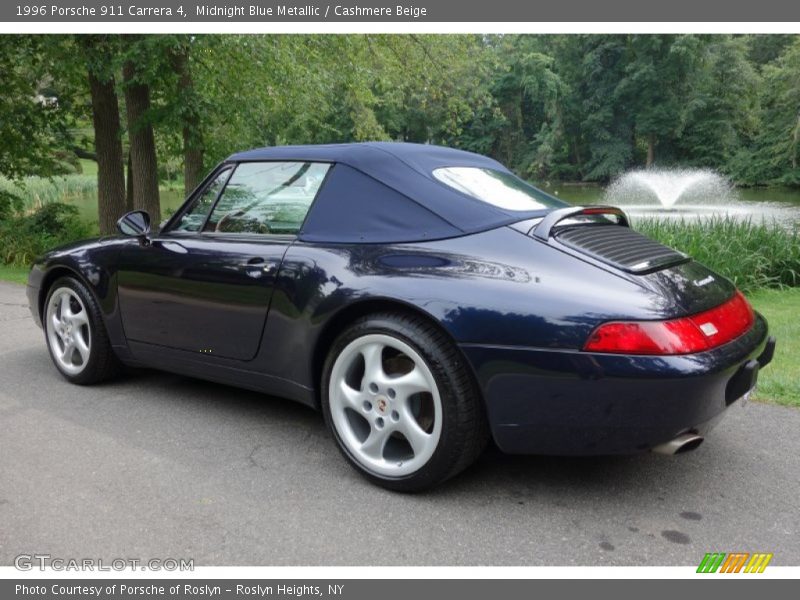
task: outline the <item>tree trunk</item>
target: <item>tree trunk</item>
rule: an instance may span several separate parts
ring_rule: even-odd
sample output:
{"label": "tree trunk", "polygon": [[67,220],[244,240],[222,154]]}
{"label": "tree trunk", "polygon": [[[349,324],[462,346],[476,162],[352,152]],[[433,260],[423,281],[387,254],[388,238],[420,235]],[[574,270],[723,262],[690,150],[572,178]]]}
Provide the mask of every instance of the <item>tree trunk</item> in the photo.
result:
{"label": "tree trunk", "polygon": [[173,55],[173,67],[178,77],[177,90],[178,100],[183,108],[181,112],[184,161],[184,192],[186,196],[201,182],[203,175],[203,168],[204,152],[202,134],[200,127],[200,116],[197,104],[197,99],[194,89],[194,85],[189,63],[189,47],[185,42]]}
{"label": "tree trunk", "polygon": [[137,80],[137,70],[133,62],[127,60],[123,67],[123,71],[130,151],[133,192],[132,196],[134,209],[147,211],[153,223],[157,224],[160,220],[160,205],[156,151],[153,130],[147,114],[150,109],[150,91],[148,85]]}
{"label": "tree trunk", "polygon": [[125,213],[125,192],[123,158],[118,100],[115,89],[115,80],[112,76],[102,81],[89,67],[88,73],[95,138],[95,146],[98,168],[98,213],[100,233],[104,235],[114,233],[116,229],[116,221]]}
{"label": "tree trunk", "polygon": [[647,153],[646,166],[650,167],[654,164],[655,156],[655,145],[656,141],[655,134],[648,134],[647,145]]}
{"label": "tree trunk", "polygon": [[130,211],[134,210],[133,206],[133,175],[131,154],[129,149],[128,154],[126,176],[126,197],[125,201],[127,210]]}

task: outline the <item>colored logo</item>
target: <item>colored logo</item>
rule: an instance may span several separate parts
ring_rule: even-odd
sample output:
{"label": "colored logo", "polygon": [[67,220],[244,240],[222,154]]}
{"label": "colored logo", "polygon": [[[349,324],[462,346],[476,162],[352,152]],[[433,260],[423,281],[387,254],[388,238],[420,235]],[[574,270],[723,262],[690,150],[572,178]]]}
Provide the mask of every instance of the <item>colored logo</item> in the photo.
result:
{"label": "colored logo", "polygon": [[769,563],[773,557],[773,553],[706,553],[699,565],[696,572],[699,573],[763,573]]}

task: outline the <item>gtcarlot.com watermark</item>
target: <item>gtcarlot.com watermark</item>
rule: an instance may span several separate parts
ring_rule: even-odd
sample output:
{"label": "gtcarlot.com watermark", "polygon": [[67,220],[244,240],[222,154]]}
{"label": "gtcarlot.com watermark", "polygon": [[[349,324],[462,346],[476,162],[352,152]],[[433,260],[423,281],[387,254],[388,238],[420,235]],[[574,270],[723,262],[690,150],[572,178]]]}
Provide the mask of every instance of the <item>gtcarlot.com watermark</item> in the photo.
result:
{"label": "gtcarlot.com watermark", "polygon": [[66,571],[124,571],[128,570],[137,571],[194,571],[194,559],[176,558],[152,558],[148,559],[132,558],[114,558],[107,560],[100,558],[75,558],[55,557],[49,554],[36,554],[21,554],[15,557],[14,562],[15,568],[21,571],[41,570]]}

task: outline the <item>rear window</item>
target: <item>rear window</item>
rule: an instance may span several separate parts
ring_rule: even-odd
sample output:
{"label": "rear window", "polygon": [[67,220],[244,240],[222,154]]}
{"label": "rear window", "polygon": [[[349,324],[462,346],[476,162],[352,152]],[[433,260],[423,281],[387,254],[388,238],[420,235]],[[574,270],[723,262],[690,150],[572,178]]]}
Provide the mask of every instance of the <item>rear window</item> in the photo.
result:
{"label": "rear window", "polygon": [[506,210],[519,211],[529,211],[564,206],[563,202],[532,186],[510,173],[485,168],[467,167],[445,167],[433,170],[434,177],[443,183],[467,195]]}

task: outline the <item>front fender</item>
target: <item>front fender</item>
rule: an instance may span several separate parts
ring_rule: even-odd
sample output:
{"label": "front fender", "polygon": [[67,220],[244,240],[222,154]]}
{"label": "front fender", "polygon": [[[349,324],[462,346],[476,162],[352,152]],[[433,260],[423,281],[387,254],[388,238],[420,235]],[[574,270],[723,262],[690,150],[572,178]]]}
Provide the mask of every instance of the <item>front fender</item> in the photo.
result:
{"label": "front fender", "polygon": [[71,275],[83,282],[94,296],[100,307],[112,344],[124,344],[124,337],[118,317],[118,310],[116,294],[116,261],[121,245],[130,241],[119,238],[101,238],[74,243],[51,250],[34,261],[28,278],[27,293],[31,312],[37,324],[41,327],[41,317],[44,304],[51,285],[60,277]]}

